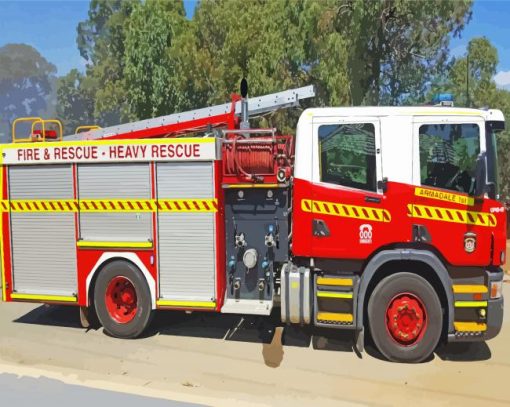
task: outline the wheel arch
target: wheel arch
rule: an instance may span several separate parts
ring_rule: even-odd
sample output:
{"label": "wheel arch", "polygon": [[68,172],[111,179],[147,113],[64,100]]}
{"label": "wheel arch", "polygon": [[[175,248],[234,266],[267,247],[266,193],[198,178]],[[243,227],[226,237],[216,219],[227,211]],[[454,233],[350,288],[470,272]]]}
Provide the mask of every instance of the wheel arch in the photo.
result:
{"label": "wheel arch", "polygon": [[100,271],[105,265],[117,260],[120,260],[129,262],[138,268],[142,273],[149,287],[151,295],[151,305],[152,309],[156,309],[156,282],[136,253],[126,252],[107,252],[102,255],[96,263],[87,277],[86,282],[86,296],[87,306],[91,305],[90,301],[92,292],[91,287],[93,287],[96,279],[100,272]]}
{"label": "wheel arch", "polygon": [[405,249],[395,249],[382,251],[375,255],[368,263],[363,271],[358,288],[356,310],[356,329],[363,330],[366,307],[369,296],[376,283],[386,276],[402,270],[398,270],[390,272],[386,271],[385,267],[393,263],[398,263],[403,264],[407,262],[417,263],[422,265],[421,270],[405,270],[423,276],[424,267],[433,271],[433,278],[427,279],[433,286],[438,295],[442,305],[446,308],[446,315],[448,319],[445,325],[448,328],[446,333],[453,332],[454,310],[454,303],[451,279],[446,268],[439,258],[434,253],[425,250]]}

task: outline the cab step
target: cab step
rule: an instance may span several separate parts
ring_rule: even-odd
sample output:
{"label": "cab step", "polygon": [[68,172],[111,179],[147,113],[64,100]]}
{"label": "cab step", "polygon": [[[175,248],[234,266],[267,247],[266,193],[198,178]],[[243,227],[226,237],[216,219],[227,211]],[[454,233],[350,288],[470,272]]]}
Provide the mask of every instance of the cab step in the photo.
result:
{"label": "cab step", "polygon": [[454,322],[454,327],[456,332],[484,332],[488,329],[486,323],[472,322]]}
{"label": "cab step", "polygon": [[352,324],[354,319],[353,314],[343,313],[321,312],[317,312],[317,321],[321,323],[328,324]]}
{"label": "cab step", "polygon": [[351,329],[355,326],[356,294],[359,277],[352,275],[325,275],[316,275],[314,279],[314,289],[313,293],[314,303],[314,322],[316,326],[343,328]]}

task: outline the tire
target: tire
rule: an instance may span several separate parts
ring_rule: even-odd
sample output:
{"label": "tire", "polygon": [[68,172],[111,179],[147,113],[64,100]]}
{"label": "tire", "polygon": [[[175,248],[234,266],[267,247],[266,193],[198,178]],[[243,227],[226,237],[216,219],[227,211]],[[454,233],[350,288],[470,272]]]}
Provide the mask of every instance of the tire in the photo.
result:
{"label": "tire", "polygon": [[416,274],[401,272],[389,276],[380,281],[370,296],[368,307],[368,319],[371,336],[377,348],[388,360],[396,362],[418,363],[428,358],[434,351],[441,337],[443,324],[443,316],[441,304],[437,294],[432,286],[424,279]]}
{"label": "tire", "polygon": [[153,315],[150,289],[141,271],[131,263],[123,260],[116,260],[104,266],[97,278],[94,289],[94,303],[97,316],[105,331],[113,337],[128,339],[135,338],[141,335],[149,324]]}

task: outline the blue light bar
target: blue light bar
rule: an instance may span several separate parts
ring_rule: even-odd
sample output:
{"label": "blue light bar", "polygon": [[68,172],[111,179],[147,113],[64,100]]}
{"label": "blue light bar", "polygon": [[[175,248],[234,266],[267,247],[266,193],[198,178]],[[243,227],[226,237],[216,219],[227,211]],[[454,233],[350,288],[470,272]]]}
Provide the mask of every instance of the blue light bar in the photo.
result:
{"label": "blue light bar", "polygon": [[432,102],[435,104],[439,104],[443,102],[453,102],[454,100],[453,94],[449,93],[438,93],[434,95]]}

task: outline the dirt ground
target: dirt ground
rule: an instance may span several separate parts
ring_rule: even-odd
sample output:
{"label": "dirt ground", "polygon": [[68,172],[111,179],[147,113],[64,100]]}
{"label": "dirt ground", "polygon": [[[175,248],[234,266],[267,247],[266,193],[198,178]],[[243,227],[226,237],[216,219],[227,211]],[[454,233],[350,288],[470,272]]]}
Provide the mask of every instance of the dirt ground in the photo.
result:
{"label": "dirt ground", "polygon": [[[199,313],[190,314],[166,312],[158,313],[147,336],[137,340],[120,340],[109,337],[100,330],[85,330],[79,327],[78,311],[74,308],[25,304],[0,303],[0,372],[11,373],[32,377],[41,376],[96,388],[217,406],[272,405],[285,406],[394,405],[458,405],[469,406],[510,404],[510,393],[506,387],[510,373],[510,313],[507,306],[502,334],[488,343],[452,344],[439,349],[431,360],[416,366],[385,362],[371,346],[360,358],[352,349],[352,337],[348,334],[340,335],[326,331],[303,332],[279,326],[277,314],[271,318],[241,318],[237,316]],[[504,286],[504,294],[510,298],[510,283]]]}

